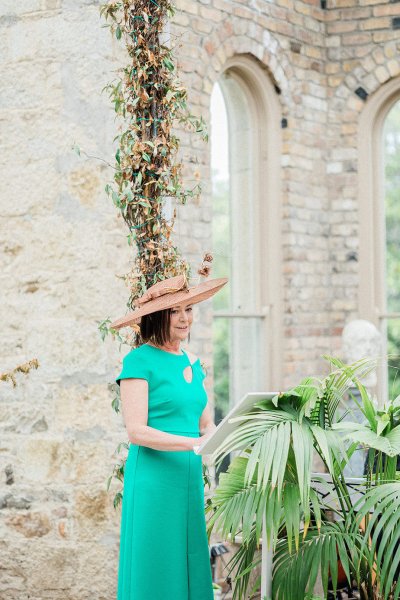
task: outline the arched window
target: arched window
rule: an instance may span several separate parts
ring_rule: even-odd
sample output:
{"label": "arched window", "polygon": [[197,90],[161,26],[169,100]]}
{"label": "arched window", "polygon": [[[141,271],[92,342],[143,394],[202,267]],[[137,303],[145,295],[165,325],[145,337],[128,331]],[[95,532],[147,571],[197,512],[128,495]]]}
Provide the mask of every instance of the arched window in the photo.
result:
{"label": "arched window", "polygon": [[[211,171],[212,193],[212,230],[214,263],[213,268],[213,276],[218,277],[228,277],[230,282],[232,276],[231,249],[231,240],[230,185],[228,151],[229,153],[228,122],[225,103],[220,86],[216,82],[211,98]],[[231,336],[229,320],[225,317],[214,318],[213,325],[213,341],[214,389],[215,421],[217,425],[227,413],[229,409],[230,385],[230,363],[231,355],[230,346]],[[213,308],[214,316],[230,309],[230,298],[229,289],[226,285],[213,299]]]}
{"label": "arched window", "polygon": [[383,132],[384,158],[384,176],[385,182],[384,186],[385,204],[385,290],[385,314],[383,318],[383,327],[387,344],[389,397],[394,398],[400,395],[400,100],[398,100],[390,110],[385,120]]}
{"label": "arched window", "polygon": [[382,358],[379,370],[379,398],[382,403],[400,393],[400,304],[400,253],[399,248],[400,228],[400,81],[398,78],[390,81],[371,97],[361,116],[359,128],[359,199],[360,221],[360,264],[359,297],[360,316],[374,322],[380,330],[382,337]]}
{"label": "arched window", "polygon": [[281,347],[282,335],[281,330],[280,189],[280,109],[276,91],[264,69],[254,60],[243,56],[232,59],[214,86],[211,102],[211,162],[213,193],[213,244],[215,260],[214,276],[228,276],[230,281],[224,293],[215,296],[213,302],[214,392],[217,423],[246,392],[272,390],[281,388]]}

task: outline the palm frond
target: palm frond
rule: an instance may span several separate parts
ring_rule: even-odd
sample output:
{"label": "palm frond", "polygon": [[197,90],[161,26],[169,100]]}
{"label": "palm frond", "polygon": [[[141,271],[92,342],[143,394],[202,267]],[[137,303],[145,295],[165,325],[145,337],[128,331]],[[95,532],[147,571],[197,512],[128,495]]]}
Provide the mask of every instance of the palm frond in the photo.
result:
{"label": "palm frond", "polygon": [[336,368],[324,379],[322,387],[323,391],[323,402],[326,407],[327,422],[330,426],[334,421],[334,417],[338,407],[351,387],[358,387],[362,397],[364,393],[368,395],[360,380],[371,372],[376,366],[376,359],[364,358],[349,365],[347,365],[340,360],[324,354],[323,358]]}
{"label": "palm frond", "polygon": [[385,430],[379,435],[369,428],[358,423],[348,422],[341,422],[333,426],[333,430],[342,432],[345,438],[352,440],[360,444],[377,450],[384,453],[390,457],[394,457],[400,454],[400,425],[387,432]]}
{"label": "palm frond", "polygon": [[399,509],[400,499],[400,482],[382,484],[369,489],[358,505],[357,521],[360,525],[363,519],[368,519],[368,524],[363,539],[362,550],[369,558],[370,565],[376,572],[378,580],[378,586],[383,600],[388,600],[394,585],[399,592],[400,586],[400,513]]}
{"label": "palm frond", "polygon": [[296,465],[298,482],[300,493],[300,497],[304,511],[305,529],[308,525],[310,516],[309,509],[309,492],[311,485],[311,471],[313,447],[313,439],[309,427],[304,424],[299,424],[293,421],[292,428],[293,447]]}
{"label": "palm frond", "polygon": [[[209,531],[215,528],[227,539],[233,539],[237,532],[243,530],[243,538],[247,539],[256,516],[264,514],[267,501],[270,491],[268,486],[262,494],[257,490],[256,479],[252,480],[247,486],[245,482],[245,476],[249,458],[240,456],[234,458],[229,467],[227,473],[221,473],[219,485],[212,499],[212,506],[213,512],[208,521],[208,527]],[[259,517],[258,532],[261,536],[262,518]]]}
{"label": "palm frond", "polygon": [[[256,556],[256,552],[258,548],[258,539],[255,528],[253,527],[250,535],[246,542],[241,544],[233,556],[226,565],[227,573],[229,577],[236,568],[236,574],[233,579],[234,584],[233,596],[233,600],[241,600],[246,597],[246,595],[250,581],[250,575],[261,562],[261,556]],[[255,583],[257,587],[257,581]]]}
{"label": "palm frond", "polygon": [[277,600],[303,600],[307,593],[312,594],[319,571],[321,573],[324,591],[326,597],[328,586],[328,574],[331,578],[332,588],[336,590],[338,574],[338,558],[340,560],[349,583],[354,572],[358,554],[355,550],[361,545],[362,536],[358,533],[346,531],[345,523],[325,523],[320,530],[316,529],[309,529],[297,552],[290,552],[287,540],[283,539],[278,542],[274,558],[273,583],[273,597]]}
{"label": "palm frond", "polygon": [[265,410],[267,411],[249,412],[243,415],[232,418],[230,422],[236,422],[241,424],[232,432],[231,432],[213,454],[213,458],[216,462],[217,469],[225,457],[231,452],[241,450],[247,447],[254,446],[258,439],[266,432],[282,423],[294,420],[295,416],[290,415],[288,412],[274,409],[274,411]]}
{"label": "palm frond", "polygon": [[[234,598],[245,597],[264,523],[267,539],[276,550],[274,569],[274,592],[276,600],[301,600],[312,591],[319,571],[326,594],[329,578],[334,589],[338,583],[338,556],[349,579],[356,579],[369,598],[373,593],[373,575],[375,571],[378,592],[384,600],[400,597],[400,509],[400,481],[393,484],[385,483],[394,480],[397,457],[400,453],[400,427],[396,415],[400,408],[400,399],[381,410],[376,409],[360,380],[375,367],[377,361],[365,359],[348,366],[336,358],[326,357],[333,370],[324,378],[306,378],[297,386],[269,400],[260,401],[248,412],[232,419],[238,426],[224,441],[214,454],[218,466],[228,453],[238,452],[242,453],[233,459],[227,473],[221,474],[219,484],[206,510],[210,512],[209,531],[216,528],[227,539],[234,540],[236,535],[242,534],[241,547],[231,563],[238,567]],[[365,481],[366,493],[354,507],[351,487],[347,485],[343,471],[351,455],[360,444],[369,448],[369,468]],[[355,386],[360,392],[358,406],[366,418],[365,424],[338,420],[338,407]],[[330,482],[311,474],[314,449],[319,454],[328,470]],[[334,512],[338,521],[333,523],[327,521],[330,510]],[[364,518],[366,525],[365,534],[359,529]],[[278,540],[278,533],[286,537]]]}
{"label": "palm frond", "polygon": [[[261,538],[263,523],[264,521],[269,544],[277,539],[282,522],[285,522],[290,542],[293,538],[297,548],[299,543],[299,532],[303,522],[307,530],[312,515],[317,527],[321,527],[321,513],[316,492],[312,489],[307,489],[307,494],[302,493],[296,479],[282,479],[282,484],[272,484],[270,478],[262,488],[258,485],[258,478],[257,469],[253,474],[253,478],[246,482],[246,475],[250,461],[249,457],[240,456],[234,458],[226,473],[221,473],[219,485],[206,511],[210,513],[208,521],[208,531],[216,530],[226,539],[233,540],[239,530],[242,534],[243,542],[247,541],[254,526],[257,536],[257,540]],[[303,504],[304,496],[309,505]]]}
{"label": "palm frond", "polygon": [[330,474],[335,476],[336,470],[336,465],[347,464],[349,458],[347,450],[340,437],[336,432],[324,429],[316,425],[311,425],[311,431],[315,439],[316,450],[324,462]]}

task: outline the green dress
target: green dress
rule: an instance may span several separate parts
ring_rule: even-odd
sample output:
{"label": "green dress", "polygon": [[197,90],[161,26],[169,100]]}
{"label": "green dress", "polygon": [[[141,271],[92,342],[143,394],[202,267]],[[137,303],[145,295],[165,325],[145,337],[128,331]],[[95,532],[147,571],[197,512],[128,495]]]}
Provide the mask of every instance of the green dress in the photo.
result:
{"label": "green dress", "polygon": [[[138,445],[130,444],[125,469],[122,508],[117,600],[213,600],[212,580],[204,508],[204,490],[202,472],[202,458],[192,451],[161,451]],[[192,437],[199,437],[199,419],[207,403],[207,395],[203,385],[204,374],[198,358],[192,365],[192,382],[185,381],[183,371],[191,363],[187,353],[175,354],[144,344],[130,352],[124,358],[122,371],[116,381],[126,378],[139,378],[148,380],[148,425],[165,432]]]}

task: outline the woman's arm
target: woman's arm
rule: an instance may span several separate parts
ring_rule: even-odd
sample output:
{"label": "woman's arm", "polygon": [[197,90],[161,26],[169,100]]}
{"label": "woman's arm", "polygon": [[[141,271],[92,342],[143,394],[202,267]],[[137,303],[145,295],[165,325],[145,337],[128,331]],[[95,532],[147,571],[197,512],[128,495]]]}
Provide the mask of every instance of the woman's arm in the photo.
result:
{"label": "woman's arm", "polygon": [[193,450],[193,445],[198,445],[201,438],[194,438],[166,433],[147,425],[148,417],[148,382],[143,379],[138,379],[130,378],[121,380],[120,387],[123,419],[126,427],[129,439],[132,444],[144,446],[157,450],[172,451],[184,451]]}
{"label": "woman's arm", "polygon": [[212,415],[210,406],[208,402],[200,418],[200,431],[201,435],[211,434],[216,428]]}
{"label": "woman's arm", "polygon": [[[201,435],[205,435],[210,433],[216,429],[216,426],[213,419],[209,402],[207,404],[200,418],[199,428]],[[193,354],[187,350],[187,353],[192,364],[194,364],[198,360],[197,356]]]}

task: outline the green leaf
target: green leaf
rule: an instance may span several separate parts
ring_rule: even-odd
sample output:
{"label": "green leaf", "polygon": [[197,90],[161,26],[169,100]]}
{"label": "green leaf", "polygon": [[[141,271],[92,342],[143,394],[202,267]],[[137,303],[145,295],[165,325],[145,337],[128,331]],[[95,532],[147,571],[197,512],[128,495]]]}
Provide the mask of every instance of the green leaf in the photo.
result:
{"label": "green leaf", "polygon": [[260,437],[255,443],[251,452],[248,462],[245,475],[245,485],[249,485],[253,479],[254,474],[256,469],[259,464],[260,457],[260,453],[262,446],[263,441],[263,437]]}
{"label": "green leaf", "polygon": [[338,568],[337,545],[337,538],[333,536],[328,540],[327,545],[329,548],[329,567],[334,594],[336,595],[336,591],[338,578]]}
{"label": "green leaf", "polygon": [[358,389],[359,389],[362,401],[364,414],[368,421],[372,430],[372,431],[376,431],[377,426],[376,421],[376,412],[374,407],[370,399],[367,391],[364,386],[358,383]]}
{"label": "green leaf", "polygon": [[343,431],[346,438],[351,439],[370,448],[374,448],[379,451],[384,453],[391,457],[397,456],[400,452],[400,425],[385,434],[379,435],[366,427],[361,426],[357,424],[347,423],[342,423],[336,428]]}
{"label": "green leaf", "polygon": [[318,530],[320,530],[322,525],[322,521],[321,510],[320,504],[318,496],[316,492],[312,487],[310,490],[310,499],[314,517],[316,526]]}
{"label": "green leaf", "polygon": [[379,588],[385,600],[389,599],[389,591],[393,584],[395,574],[400,568],[400,482],[379,485],[367,491],[364,497],[358,502],[357,523],[361,522],[368,515],[369,523],[364,535],[361,549],[368,558],[371,568],[376,568],[379,576]]}
{"label": "green leaf", "polygon": [[307,593],[311,594],[313,589],[320,569],[326,596],[329,573],[332,574],[333,584],[337,578],[337,560],[338,554],[343,558],[342,562],[346,575],[351,580],[352,574],[350,570],[346,551],[347,547],[357,548],[362,538],[360,533],[347,533],[345,523],[325,523],[319,533],[317,529],[309,529],[305,539],[300,542],[298,551],[290,553],[287,539],[279,539],[274,557],[273,574],[273,597],[279,600],[304,600]]}
{"label": "green leaf", "polygon": [[390,425],[390,418],[388,414],[384,414],[381,416],[376,416],[377,427],[377,431],[376,432],[378,436],[382,434],[385,429]]}
{"label": "green leaf", "polygon": [[115,37],[116,35],[117,40],[120,40],[122,35],[122,31],[120,25],[118,25],[115,32]]}
{"label": "green leaf", "polygon": [[164,66],[170,71],[174,71],[175,67],[173,61],[171,60],[167,57],[164,57],[162,63],[163,61]]}
{"label": "green leaf", "polygon": [[272,402],[275,407],[278,407],[279,398],[279,394],[278,394],[272,398]]}
{"label": "green leaf", "polygon": [[321,455],[328,468],[329,472],[332,474],[334,473],[334,469],[332,459],[332,449],[328,441],[327,435],[325,430],[318,426],[311,426],[312,433],[315,438],[320,449]]}
{"label": "green leaf", "polygon": [[287,536],[289,553],[292,553],[292,541],[294,536],[296,550],[298,550],[299,544],[299,533],[301,520],[300,509],[300,499],[298,487],[295,485],[287,484],[285,487],[283,504],[285,517],[285,521]]}
{"label": "green leaf", "polygon": [[287,464],[291,437],[291,422],[285,422],[277,426],[277,436],[275,450],[273,457],[274,459],[272,464],[271,479],[271,484],[273,487],[277,486],[277,492],[280,497]]}
{"label": "green leaf", "polygon": [[293,448],[294,452],[301,499],[305,511],[309,504],[309,491],[311,484],[311,472],[312,442],[312,437],[309,428],[305,425],[300,425],[294,421],[291,425],[292,426]]}

